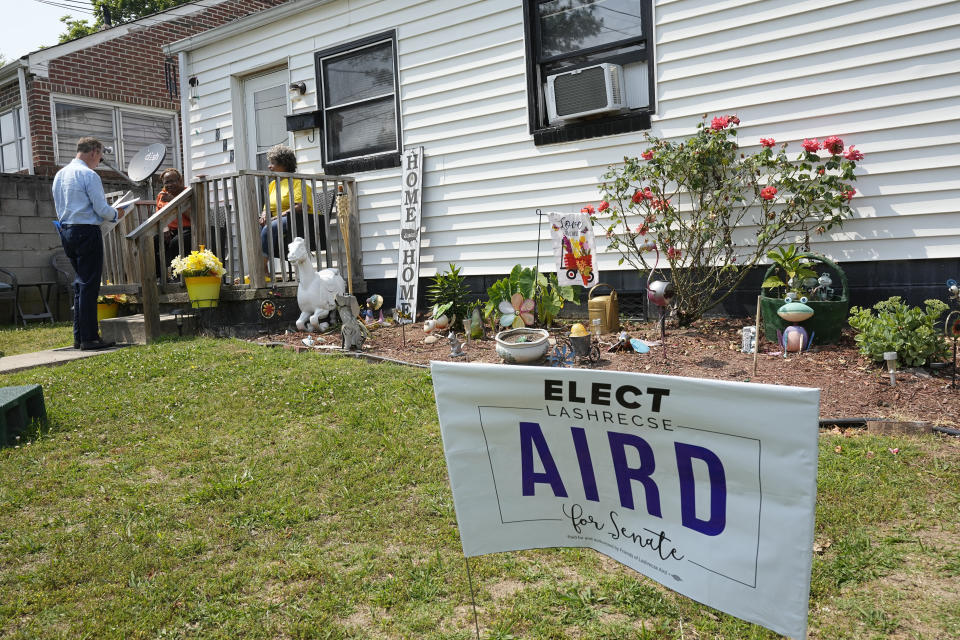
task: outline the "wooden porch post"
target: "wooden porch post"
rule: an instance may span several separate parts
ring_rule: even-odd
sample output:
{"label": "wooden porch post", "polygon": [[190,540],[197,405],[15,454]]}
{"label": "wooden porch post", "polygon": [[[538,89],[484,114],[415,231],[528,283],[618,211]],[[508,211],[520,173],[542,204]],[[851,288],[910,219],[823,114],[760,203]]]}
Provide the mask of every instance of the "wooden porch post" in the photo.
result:
{"label": "wooden porch post", "polygon": [[146,342],[151,343],[160,337],[159,299],[156,279],[153,274],[156,269],[153,234],[144,234],[136,240],[135,251],[139,260],[139,271],[141,275],[141,294],[144,319],[144,327]]}
{"label": "wooden porch post", "polygon": [[258,222],[259,218],[256,193],[257,189],[257,176],[241,172],[238,182],[238,192],[235,196],[238,207],[238,213],[242,247],[242,251],[247,263],[247,267],[250,271],[250,282],[257,289],[266,287],[266,276],[260,243],[260,228]]}

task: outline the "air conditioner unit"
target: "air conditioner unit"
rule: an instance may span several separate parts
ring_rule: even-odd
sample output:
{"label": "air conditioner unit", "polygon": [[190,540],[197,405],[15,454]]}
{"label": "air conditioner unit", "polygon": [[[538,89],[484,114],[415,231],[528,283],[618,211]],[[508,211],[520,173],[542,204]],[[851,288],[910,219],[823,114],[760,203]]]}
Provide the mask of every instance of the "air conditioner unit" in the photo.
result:
{"label": "air conditioner unit", "polygon": [[574,119],[590,115],[618,111],[626,108],[626,99],[623,83],[623,71],[620,65],[607,63],[581,68],[573,71],[547,76],[547,111],[549,121]]}

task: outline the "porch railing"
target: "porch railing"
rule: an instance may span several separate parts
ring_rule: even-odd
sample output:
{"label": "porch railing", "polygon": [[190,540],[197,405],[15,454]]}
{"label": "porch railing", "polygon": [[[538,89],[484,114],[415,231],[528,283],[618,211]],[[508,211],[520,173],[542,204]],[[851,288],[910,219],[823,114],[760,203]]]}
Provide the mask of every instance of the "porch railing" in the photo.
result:
{"label": "porch railing", "polygon": [[[181,230],[184,215],[189,215],[191,222],[191,245],[186,247],[181,233],[178,249],[183,255],[203,244],[222,260],[225,270],[222,286],[228,298],[234,290],[296,287],[296,272],[286,261],[286,246],[281,233],[277,243],[269,231],[265,234],[267,256],[261,246],[261,214],[266,213],[267,230],[274,213],[287,216],[291,237],[304,237],[313,251],[313,268],[336,267],[352,289],[358,283],[365,291],[360,253],[356,184],[352,177],[243,170],[236,173],[211,177],[201,176],[162,209],[155,212],[153,202],[139,201],[134,213],[125,217],[105,238],[104,292],[135,294],[143,306],[146,336],[149,341],[159,336],[159,295],[183,292],[181,281],[168,282],[168,267],[172,256],[168,256],[163,242],[156,242],[171,221],[178,218]],[[278,199],[283,186],[290,195],[286,208]],[[271,197],[270,184],[275,181],[277,185]],[[304,214],[297,214],[297,202]],[[344,242],[344,236],[349,240],[349,249]]]}

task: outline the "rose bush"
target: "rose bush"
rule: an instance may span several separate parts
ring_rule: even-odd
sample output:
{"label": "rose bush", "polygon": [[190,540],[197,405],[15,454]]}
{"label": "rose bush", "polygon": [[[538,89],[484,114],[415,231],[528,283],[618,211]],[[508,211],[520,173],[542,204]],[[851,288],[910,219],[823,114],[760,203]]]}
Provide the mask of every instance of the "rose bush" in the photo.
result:
{"label": "rose bush", "polygon": [[685,141],[673,142],[646,134],[649,147],[640,154],[645,160],[627,157],[622,164],[609,168],[600,187],[603,199],[591,217],[605,232],[609,241],[608,250],[620,252],[621,260],[641,271],[667,266],[676,292],[674,310],[679,326],[687,326],[728,296],[771,249],[783,242],[801,242],[809,248],[809,232],[822,233],[849,218],[856,164],[864,155],[850,146],[844,154],[844,143],[838,136],[803,140],[800,155],[787,155],[787,144],[778,145],[773,138],[761,138],[761,150],[751,153],[742,152],[737,141],[738,117],[728,114],[699,122],[697,134]]}

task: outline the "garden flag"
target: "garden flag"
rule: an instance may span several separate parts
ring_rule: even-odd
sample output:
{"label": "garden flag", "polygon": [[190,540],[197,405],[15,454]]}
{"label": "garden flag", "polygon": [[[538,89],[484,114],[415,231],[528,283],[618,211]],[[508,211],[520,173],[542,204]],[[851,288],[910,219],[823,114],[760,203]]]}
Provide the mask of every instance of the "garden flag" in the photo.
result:
{"label": "garden flag", "polygon": [[556,259],[558,280],[560,285],[580,285],[586,287],[598,281],[598,271],[594,255],[594,238],[590,216],[586,213],[564,213],[550,212],[549,217],[554,254]]}
{"label": "garden flag", "polygon": [[818,443],[819,389],[594,370],[468,363],[431,362],[431,371],[458,526],[465,556],[547,547],[589,547],[690,598],[794,638],[805,638],[814,533]]}

